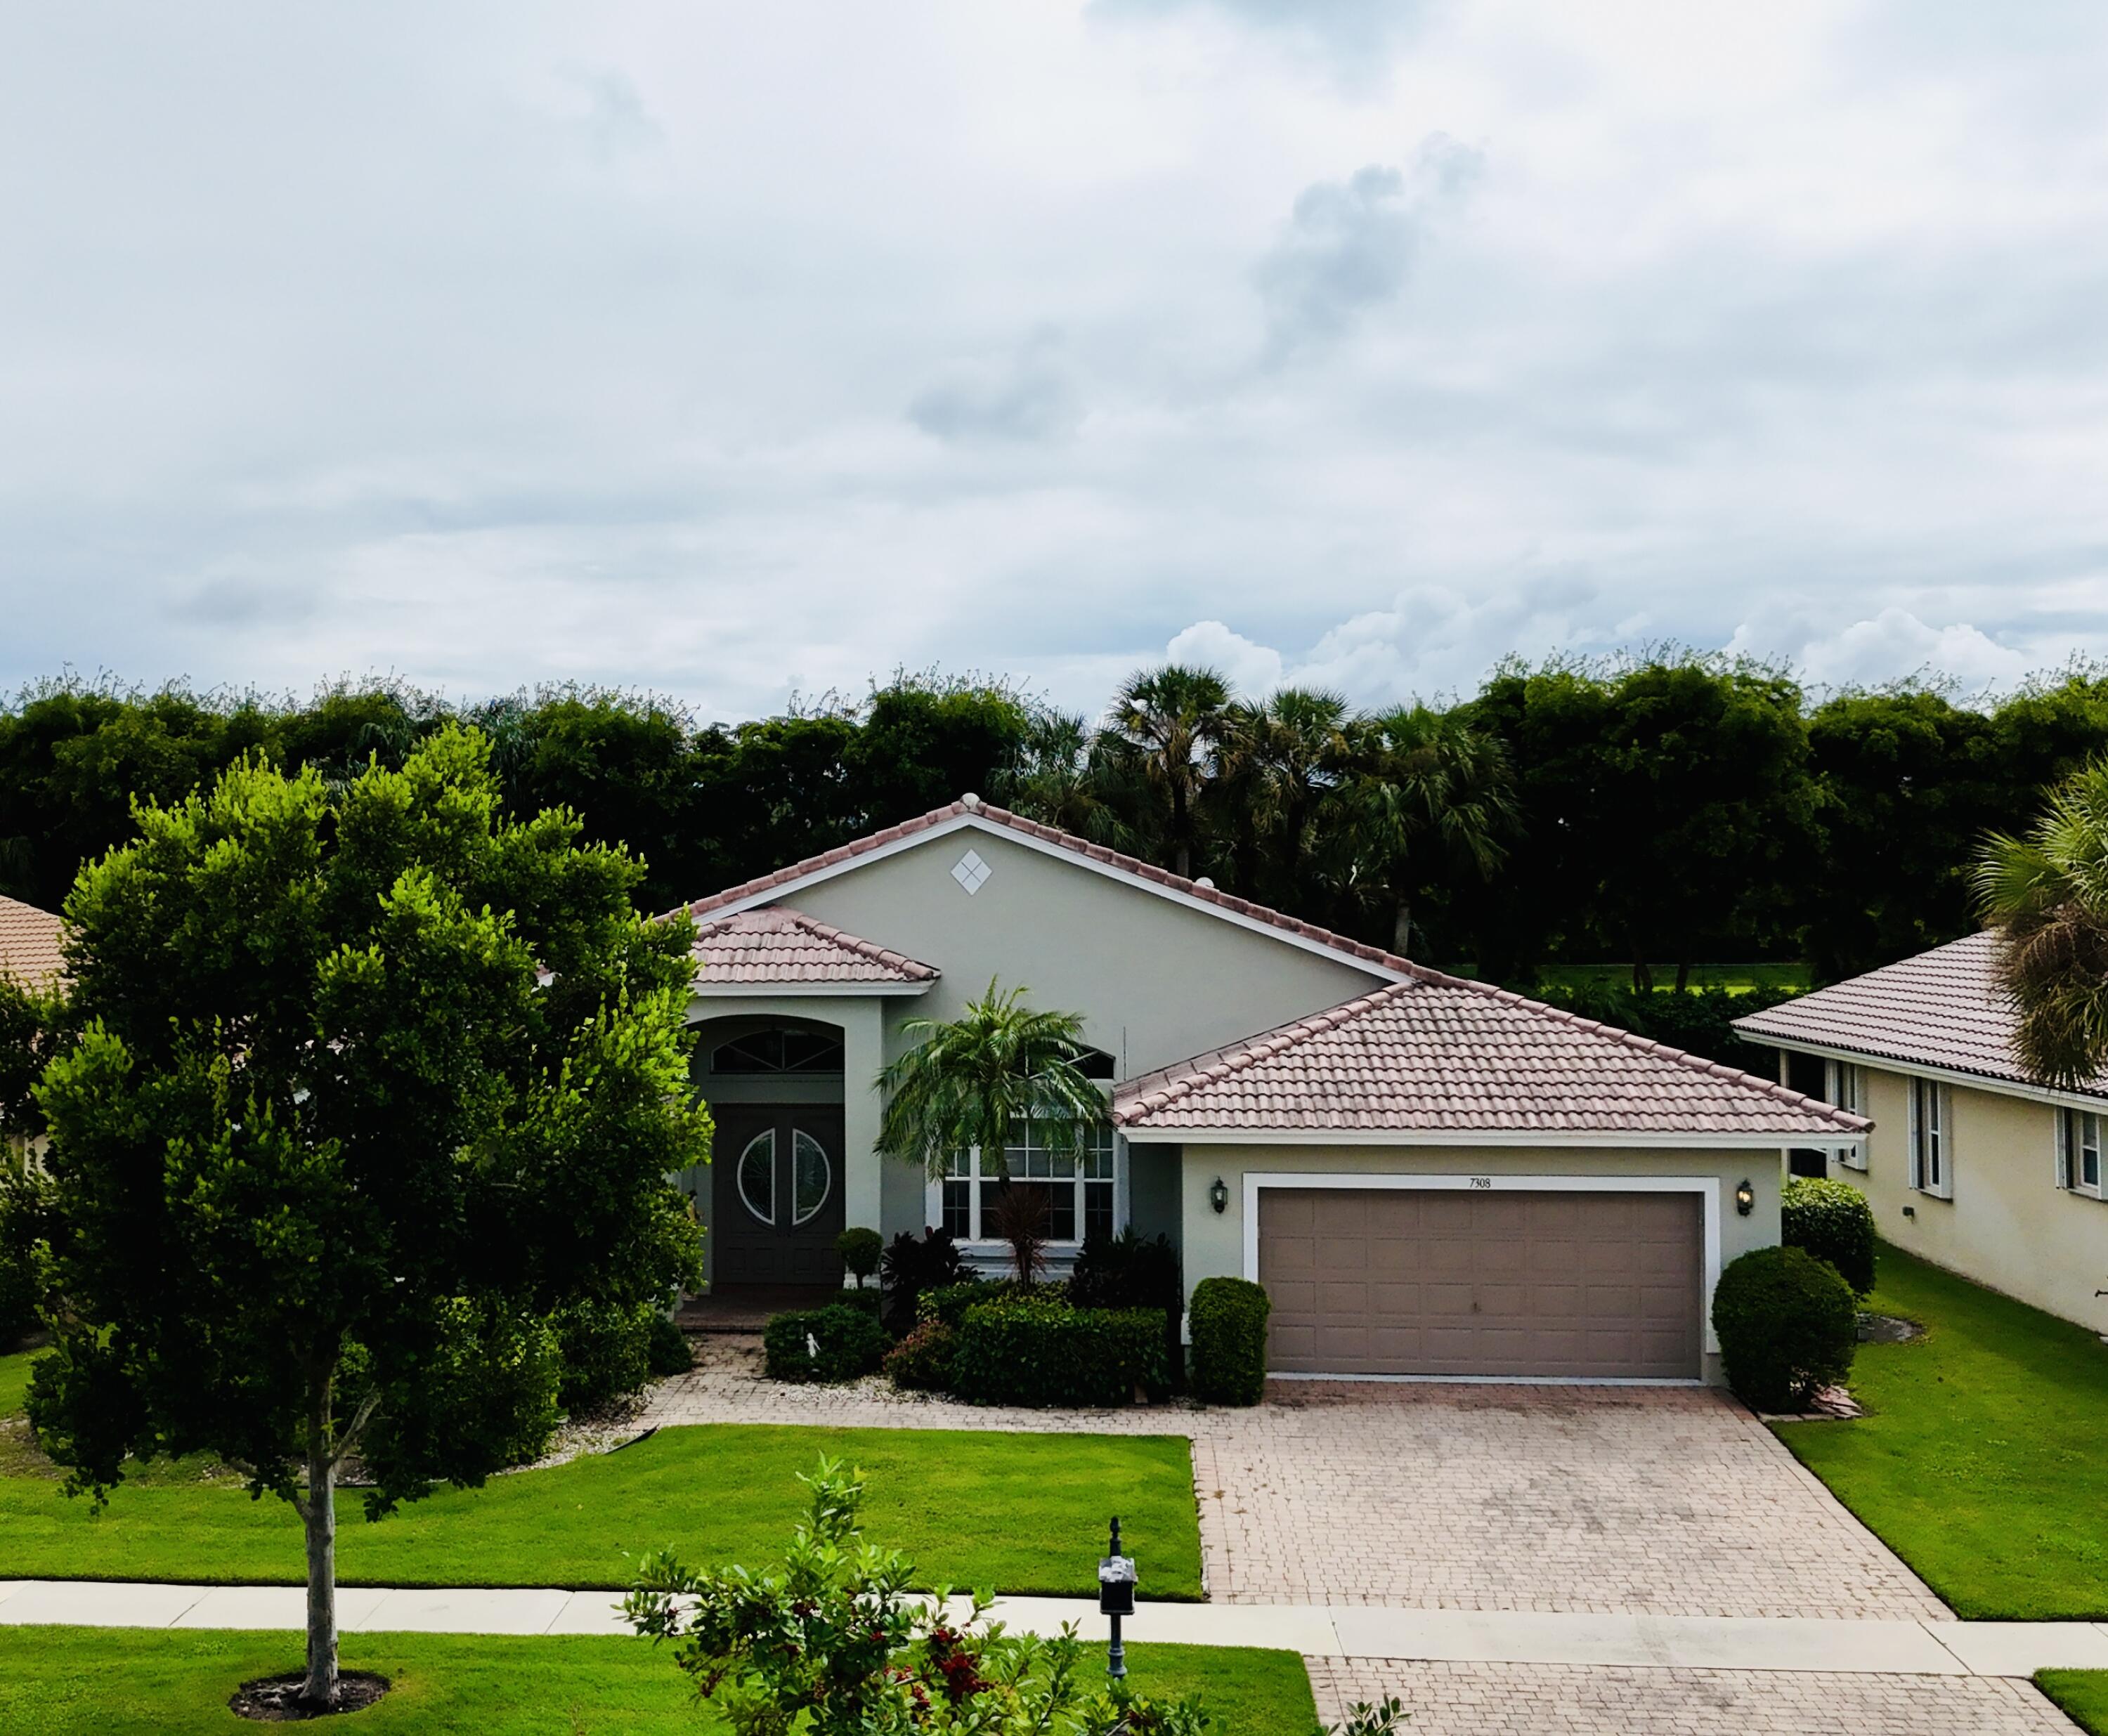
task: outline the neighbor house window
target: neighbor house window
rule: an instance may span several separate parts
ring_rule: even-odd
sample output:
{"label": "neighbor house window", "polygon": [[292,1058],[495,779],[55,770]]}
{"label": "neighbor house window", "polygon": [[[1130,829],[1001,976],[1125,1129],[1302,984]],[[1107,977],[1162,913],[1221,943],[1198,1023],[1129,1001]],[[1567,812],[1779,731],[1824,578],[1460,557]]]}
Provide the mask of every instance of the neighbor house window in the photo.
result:
{"label": "neighbor house window", "polygon": [[1042,1126],[1027,1124],[1016,1131],[1005,1154],[1007,1170],[977,1149],[951,1158],[942,1187],[941,1226],[962,1242],[998,1240],[997,1212],[1007,1193],[1014,1193],[1038,1203],[1043,1234],[1050,1244],[1075,1246],[1092,1235],[1110,1235],[1115,1230],[1117,1149],[1110,1127],[1088,1128],[1065,1149],[1056,1149]]}
{"label": "neighbor house window", "polygon": [[[1862,1108],[1863,1087],[1861,1068],[1854,1064],[1831,1060],[1826,1063],[1826,1095],[1831,1104],[1855,1114],[1863,1113]],[[1863,1142],[1856,1146],[1839,1149],[1838,1162],[1844,1167],[1863,1172],[1867,1168],[1867,1146]]]}
{"label": "neighbor house window", "polygon": [[2104,1126],[2108,1126],[2108,1117],[2098,1113],[2068,1109],[2059,1111],[2058,1181],[2061,1187],[2098,1199],[2104,1197],[2102,1185]]}
{"label": "neighbor house window", "polygon": [[1943,1199],[1952,1199],[1953,1140],[1951,1094],[1948,1087],[1930,1080],[1913,1079],[1911,1082],[1910,1110],[1911,1185],[1917,1190]]}

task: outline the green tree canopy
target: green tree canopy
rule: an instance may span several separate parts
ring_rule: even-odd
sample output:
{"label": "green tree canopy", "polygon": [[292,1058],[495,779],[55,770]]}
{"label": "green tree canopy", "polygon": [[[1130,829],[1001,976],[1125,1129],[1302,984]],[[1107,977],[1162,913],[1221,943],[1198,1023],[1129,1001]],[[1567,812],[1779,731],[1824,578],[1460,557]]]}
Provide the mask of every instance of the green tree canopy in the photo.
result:
{"label": "green tree canopy", "polygon": [[371,1516],[442,1481],[471,1484],[537,1444],[553,1419],[549,1314],[579,1299],[628,1305],[661,1298],[696,1271],[696,1235],[666,1176],[706,1156],[709,1120],[688,1092],[682,1023],[691,971],[683,924],[647,925],[631,907],[639,866],[619,848],[582,846],[573,814],[503,816],[482,735],[448,725],[390,770],[376,765],[345,785],[245,759],[189,799],[137,809],[137,839],[83,870],[65,905],[70,986],[38,1091],[56,1187],[54,1349],[35,1365],[29,1410],[47,1450],[97,1496],[123,1481],[129,1458],[210,1451],[300,1510],[309,1543],[309,1695],[326,1702],[335,1687],[334,1482],[354,1449],[373,1477]]}

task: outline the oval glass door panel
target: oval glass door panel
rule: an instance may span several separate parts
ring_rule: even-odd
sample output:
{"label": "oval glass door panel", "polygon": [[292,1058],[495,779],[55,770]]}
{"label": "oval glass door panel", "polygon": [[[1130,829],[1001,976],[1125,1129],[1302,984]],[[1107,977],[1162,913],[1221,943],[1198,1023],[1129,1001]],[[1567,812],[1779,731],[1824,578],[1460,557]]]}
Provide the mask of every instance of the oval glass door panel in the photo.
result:
{"label": "oval glass door panel", "polygon": [[775,1223],[775,1131],[771,1128],[756,1135],[745,1148],[739,1160],[736,1173],[737,1189],[743,1204],[753,1217],[765,1226]]}
{"label": "oval glass door panel", "polygon": [[794,1225],[804,1225],[825,1206],[831,1188],[831,1164],[823,1147],[809,1134],[799,1130],[794,1132]]}

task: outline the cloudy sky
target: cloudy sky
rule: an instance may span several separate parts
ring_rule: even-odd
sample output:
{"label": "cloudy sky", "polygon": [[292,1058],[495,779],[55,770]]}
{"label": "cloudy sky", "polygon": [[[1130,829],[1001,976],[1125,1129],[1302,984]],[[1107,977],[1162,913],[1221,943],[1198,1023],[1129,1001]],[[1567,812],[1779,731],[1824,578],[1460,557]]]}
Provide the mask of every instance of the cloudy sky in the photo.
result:
{"label": "cloudy sky", "polygon": [[906,664],[1005,672],[1078,708],[1166,649],[1217,663],[1247,685],[1322,681],[1366,703],[1470,687],[1495,658],[1675,640],[1786,658],[1817,682],[1881,681],[1934,664],[1975,688],[2108,648],[2108,16],[2098,0],[929,0],[620,4],[86,4],[0,11],[0,685],[60,669],[301,689],[336,672],[393,672],[462,696],[570,678],[651,686],[731,717]]}

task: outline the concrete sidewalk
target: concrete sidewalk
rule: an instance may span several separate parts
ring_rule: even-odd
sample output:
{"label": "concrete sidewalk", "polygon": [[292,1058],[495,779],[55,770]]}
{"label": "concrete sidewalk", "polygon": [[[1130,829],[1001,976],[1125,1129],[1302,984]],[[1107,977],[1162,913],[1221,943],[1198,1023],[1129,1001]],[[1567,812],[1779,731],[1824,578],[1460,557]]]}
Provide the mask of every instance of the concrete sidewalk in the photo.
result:
{"label": "concrete sidewalk", "polygon": [[[2108,1668],[2108,1624],[1626,1616],[1295,1605],[1146,1603],[1125,1628],[1129,1640],[1291,1649],[1313,1658],[1896,1675],[2027,1676],[2043,1668]],[[0,1581],[0,1626],[47,1624],[189,1629],[299,1630],[304,1626],[304,1594],[300,1587],[229,1587],[83,1581]],[[421,1590],[345,1587],[338,1591],[340,1626],[346,1632],[444,1632],[507,1635],[626,1635],[615,1595],[557,1590]],[[1088,1600],[1019,1598],[998,1600],[993,1613],[1016,1628],[1049,1635],[1072,1621],[1086,1638],[1102,1638],[1106,1623]]]}

